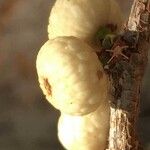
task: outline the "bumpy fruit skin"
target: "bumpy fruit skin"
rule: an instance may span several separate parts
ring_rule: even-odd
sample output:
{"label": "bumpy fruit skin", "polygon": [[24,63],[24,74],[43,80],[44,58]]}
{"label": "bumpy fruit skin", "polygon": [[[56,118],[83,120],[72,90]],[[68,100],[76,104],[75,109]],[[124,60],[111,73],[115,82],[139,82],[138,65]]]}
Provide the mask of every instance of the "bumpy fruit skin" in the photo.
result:
{"label": "bumpy fruit skin", "polygon": [[74,36],[87,41],[91,41],[98,29],[100,25],[105,25],[107,22],[108,18],[108,14],[110,6],[109,2],[106,2],[106,0],[56,0],[56,2],[53,8],[52,9],[49,20],[48,32],[49,34],[49,39],[52,39],[59,36]]}
{"label": "bumpy fruit skin", "polygon": [[39,80],[40,86],[45,94],[47,99],[54,107],[58,109],[62,112],[73,115],[84,115],[96,110],[106,98],[108,94],[108,87],[109,89],[107,78],[102,67],[98,58],[93,49],[86,44],[82,41],[74,37],[59,37],[48,41],[41,49],[38,54],[36,63]]}
{"label": "bumpy fruit skin", "polygon": [[122,13],[116,1],[114,0],[63,0],[56,0],[56,2],[51,11],[51,13],[49,19],[48,34],[49,32],[49,39],[52,39],[59,36],[74,36],[83,40],[91,44],[93,40],[95,35],[100,27],[110,23],[113,24],[117,24],[120,28],[122,24],[123,18],[122,20],[123,16]]}
{"label": "bumpy fruit skin", "polygon": [[109,124],[110,108],[108,102],[109,101],[105,101],[97,110],[87,115],[83,116],[73,116],[62,113],[59,119],[58,126],[58,136],[60,141],[64,147],[68,150],[105,150],[106,148],[109,129]]}

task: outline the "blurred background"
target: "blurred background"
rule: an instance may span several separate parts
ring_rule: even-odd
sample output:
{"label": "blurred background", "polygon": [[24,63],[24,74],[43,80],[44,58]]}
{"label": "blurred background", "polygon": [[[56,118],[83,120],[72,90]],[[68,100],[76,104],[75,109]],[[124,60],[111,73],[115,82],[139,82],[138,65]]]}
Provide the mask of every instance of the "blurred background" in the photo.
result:
{"label": "blurred background", "polygon": [[[63,150],[57,138],[57,120],[59,116],[59,112],[54,109],[45,99],[38,85],[35,65],[36,57],[38,51],[48,38],[47,35],[47,29],[48,19],[51,7],[55,0],[0,0],[0,150]],[[150,64],[147,68],[143,83],[143,89],[141,99],[141,106],[142,108],[140,113],[139,128],[139,133],[145,150],[150,150],[150,91],[149,93],[150,85]],[[127,1],[118,0],[122,9],[128,14],[132,0],[125,0]]]}

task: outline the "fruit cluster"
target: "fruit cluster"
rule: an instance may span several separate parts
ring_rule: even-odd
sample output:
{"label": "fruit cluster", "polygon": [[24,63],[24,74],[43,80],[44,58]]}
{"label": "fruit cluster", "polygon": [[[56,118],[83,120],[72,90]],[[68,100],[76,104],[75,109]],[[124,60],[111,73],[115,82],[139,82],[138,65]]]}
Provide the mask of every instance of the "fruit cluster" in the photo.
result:
{"label": "fruit cluster", "polygon": [[109,93],[109,87],[110,89],[108,78],[98,57],[95,52],[94,45],[94,37],[101,26],[105,26],[107,24],[116,24],[118,31],[121,27],[123,17],[119,7],[115,0],[108,0],[107,2],[104,0],[56,0],[50,15],[48,29],[49,40],[42,47],[38,54],[36,64],[40,86],[47,99],[56,109],[60,110],[61,114],[58,124],[58,136],[60,141],[65,148],[69,150],[103,150],[106,148],[109,129],[109,118],[110,114],[109,101],[111,97]]}

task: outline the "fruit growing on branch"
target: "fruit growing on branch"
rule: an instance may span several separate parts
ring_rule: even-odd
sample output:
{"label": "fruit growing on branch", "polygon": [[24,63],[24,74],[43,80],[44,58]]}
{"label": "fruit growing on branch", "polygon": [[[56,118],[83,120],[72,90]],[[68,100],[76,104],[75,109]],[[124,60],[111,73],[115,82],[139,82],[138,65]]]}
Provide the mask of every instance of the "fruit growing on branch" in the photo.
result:
{"label": "fruit growing on branch", "polygon": [[84,115],[94,111],[105,101],[108,94],[108,87],[109,89],[107,77],[97,56],[93,49],[84,42],[74,37],[59,37],[52,40],[49,40],[41,49],[38,54],[37,59],[37,70],[39,78],[40,85],[49,102],[55,107],[61,111],[73,115]]}

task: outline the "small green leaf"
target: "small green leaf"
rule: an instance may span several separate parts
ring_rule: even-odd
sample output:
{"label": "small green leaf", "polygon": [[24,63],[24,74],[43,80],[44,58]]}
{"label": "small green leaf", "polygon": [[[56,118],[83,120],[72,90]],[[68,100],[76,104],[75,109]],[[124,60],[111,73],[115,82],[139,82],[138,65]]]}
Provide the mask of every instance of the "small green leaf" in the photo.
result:
{"label": "small green leaf", "polygon": [[111,33],[111,30],[107,27],[100,27],[100,28],[97,33],[96,36],[97,39],[102,40],[104,39],[106,35]]}
{"label": "small green leaf", "polygon": [[102,42],[102,47],[105,49],[111,49],[112,45],[113,46],[116,36],[117,35],[111,34],[107,34]]}

